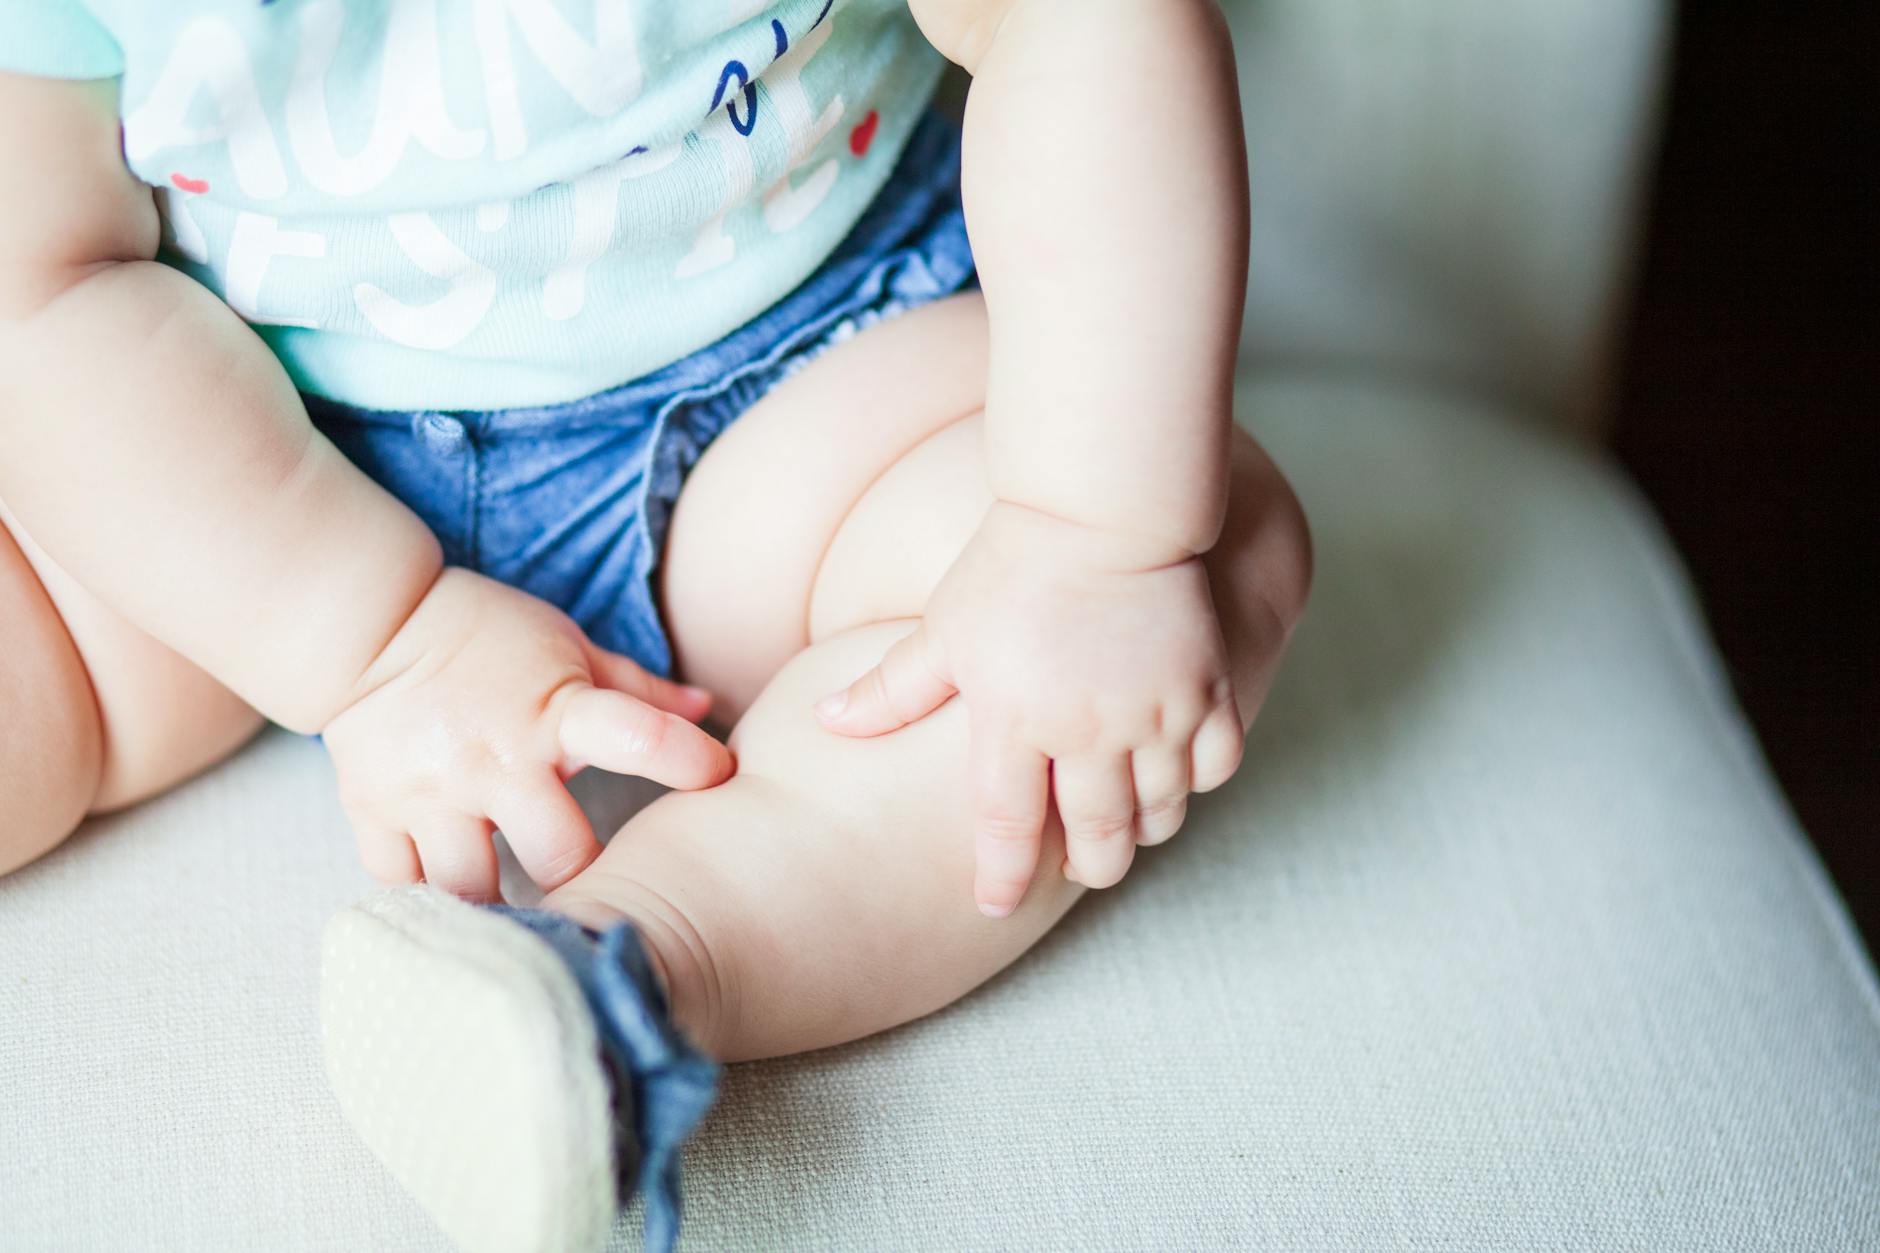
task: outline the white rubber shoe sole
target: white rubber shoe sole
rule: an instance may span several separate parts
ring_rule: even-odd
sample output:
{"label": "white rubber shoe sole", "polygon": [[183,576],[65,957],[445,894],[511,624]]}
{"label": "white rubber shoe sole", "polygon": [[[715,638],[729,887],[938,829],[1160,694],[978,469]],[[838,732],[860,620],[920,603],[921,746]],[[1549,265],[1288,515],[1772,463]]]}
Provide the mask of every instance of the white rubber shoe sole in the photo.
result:
{"label": "white rubber shoe sole", "polygon": [[385,892],[336,916],[327,927],[323,945],[321,1015],[328,1076],[346,1117],[368,1146],[454,1242],[467,1253],[593,1253],[603,1247],[616,1214],[611,1089],[591,1016],[574,977],[547,943],[520,925],[426,886]]}

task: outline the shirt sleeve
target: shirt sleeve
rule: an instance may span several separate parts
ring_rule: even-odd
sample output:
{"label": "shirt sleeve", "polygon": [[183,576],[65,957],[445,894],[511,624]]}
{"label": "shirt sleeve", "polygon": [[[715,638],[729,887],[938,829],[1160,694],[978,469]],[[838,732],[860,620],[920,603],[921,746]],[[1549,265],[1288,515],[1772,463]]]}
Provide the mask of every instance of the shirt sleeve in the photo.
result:
{"label": "shirt sleeve", "polygon": [[123,57],[117,42],[79,0],[0,0],[0,69],[62,79],[97,79],[117,77],[123,72]]}

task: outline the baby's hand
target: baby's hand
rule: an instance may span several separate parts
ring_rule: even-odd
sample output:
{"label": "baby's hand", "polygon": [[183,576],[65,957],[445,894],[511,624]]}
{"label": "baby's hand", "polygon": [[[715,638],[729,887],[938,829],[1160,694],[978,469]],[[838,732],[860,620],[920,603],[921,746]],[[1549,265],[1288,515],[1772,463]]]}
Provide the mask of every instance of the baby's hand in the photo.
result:
{"label": "baby's hand", "polygon": [[1119,556],[1117,539],[1000,501],[936,590],[921,627],[893,647],[874,670],[817,706],[826,727],[850,735],[879,735],[924,717],[958,691],[969,709],[977,868],[975,896],[983,913],[999,918],[1018,906],[1037,866],[1051,794],[1066,829],[1067,873],[1089,887],[1113,886],[1128,870],[1137,843],[1161,843],[1180,827],[1190,791],[1207,791],[1229,779],[1240,762],[1243,731],[1205,569],[1199,557],[1158,566]]}
{"label": "baby's hand", "polygon": [[692,723],[708,711],[709,694],[649,675],[635,663],[595,646],[562,612],[533,597],[463,569],[448,568],[370,669],[356,698],[323,730],[366,869],[383,883],[426,881],[469,899],[498,900],[498,870],[490,832],[499,827],[530,877],[547,890],[558,886],[590,864],[601,846],[563,782],[586,765],[649,778],[675,788],[700,789],[724,781],[734,770],[729,750]]}

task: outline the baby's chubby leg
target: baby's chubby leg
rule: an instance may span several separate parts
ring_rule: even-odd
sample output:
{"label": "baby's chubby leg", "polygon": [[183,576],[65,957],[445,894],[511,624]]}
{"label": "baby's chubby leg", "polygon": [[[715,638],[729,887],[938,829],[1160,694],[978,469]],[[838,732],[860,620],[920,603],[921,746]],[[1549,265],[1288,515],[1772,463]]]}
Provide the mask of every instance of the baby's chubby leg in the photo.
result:
{"label": "baby's chubby leg", "polygon": [[[1090,884],[1114,883],[1138,849],[1171,833],[1180,790],[1147,786],[1117,814],[1069,805],[1070,823],[1010,824],[1006,845],[1038,850],[1018,907],[996,920],[979,911],[967,701],[958,698],[890,733],[862,739],[829,731],[814,711],[821,698],[850,684],[925,620],[936,589],[991,510],[983,418],[985,315],[976,297],[931,304],[849,340],[776,388],[701,459],[674,514],[661,589],[683,675],[713,690],[733,728],[736,773],[716,787],[667,793],[622,828],[595,860],[543,902],[598,933],[590,941],[552,916],[525,910],[520,926],[432,891],[393,893],[340,915],[327,935],[322,1011],[329,1069],[347,1117],[432,1215],[467,1248],[597,1248],[612,1217],[620,1143],[632,1143],[651,1248],[671,1238],[678,1220],[674,1153],[710,1100],[712,1064],[675,1039],[648,997],[647,979],[661,983],[676,1027],[720,1062],[816,1050],[890,1028],[947,1005],[1020,956],[1068,911],[1085,888],[1062,874],[1068,842]],[[1223,537],[1190,578],[1205,571],[1242,720],[1256,712],[1304,594],[1308,559],[1298,507],[1273,466],[1245,436],[1236,439]]]}
{"label": "baby's chubby leg", "polygon": [[0,796],[6,799],[0,818],[0,874],[43,855],[75,826],[89,807],[97,785],[103,748],[101,730],[81,659],[54,606],[10,532],[0,524],[0,640],[0,691],[6,694],[4,719],[0,721]]}
{"label": "baby's chubby leg", "polygon": [[1062,917],[1084,889],[1059,875],[1063,835],[1053,822],[1040,871],[1021,908],[996,924],[979,913],[972,900],[973,848],[964,788],[966,757],[965,718],[957,703],[895,735],[848,741],[821,729],[810,710],[814,700],[866,669],[911,623],[858,627],[805,651],[783,669],[731,737],[740,771],[730,782],[705,792],[667,794],[634,817],[592,867],[545,902],[597,929],[627,917],[637,924],[665,978],[678,1024],[708,1053],[727,1061],[791,1054],[850,1040],[920,1017],[962,996],[1022,953]]}
{"label": "baby's chubby leg", "polygon": [[[816,699],[861,675],[905,632],[990,501],[979,417],[883,415],[883,396],[900,397],[904,410],[955,385],[913,369],[895,390],[853,389],[846,414],[821,403],[846,373],[856,383],[930,331],[926,369],[949,376],[984,326],[976,302],[948,302],[861,335],[781,388],[709,455],[668,555],[711,561],[668,573],[668,604],[709,613],[693,579],[711,576],[725,589],[721,616],[696,634],[675,620],[689,679],[731,691],[757,666],[780,621],[812,642],[779,670],[733,731],[739,773],[717,789],[665,795],[626,825],[595,864],[547,901],[593,927],[628,918],[639,927],[663,970],[678,1021],[703,1049],[730,1061],[827,1047],[897,1025],[949,1004],[1017,958],[1062,917],[1084,889],[1062,877],[1064,833],[1053,816],[1036,876],[1019,909],[1003,920],[983,917],[972,898],[974,846],[967,797],[967,719],[958,699],[905,729],[874,739],[843,738],[821,728],[811,710]],[[1249,439],[1234,443],[1234,489],[1223,539],[1207,562],[1245,719],[1256,713],[1306,583],[1298,508],[1274,467]],[[814,538],[808,587],[783,596],[731,647],[763,572],[792,568],[793,555],[765,548],[784,528],[748,531],[807,485],[818,509],[848,501],[832,535]],[[896,431],[915,433],[879,467],[854,464],[856,443],[891,449]],[[773,440],[790,423],[798,423],[797,462],[782,472]],[[856,441],[816,437],[819,424],[866,423]],[[715,507],[716,484],[741,484]],[[822,449],[836,468],[818,470]]]}
{"label": "baby's chubby leg", "polygon": [[262,720],[215,680],[102,605],[47,558],[13,521],[0,502],[0,713],[0,875],[27,864],[57,846],[87,814],[120,808],[162,791],[231,753],[257,731]]}

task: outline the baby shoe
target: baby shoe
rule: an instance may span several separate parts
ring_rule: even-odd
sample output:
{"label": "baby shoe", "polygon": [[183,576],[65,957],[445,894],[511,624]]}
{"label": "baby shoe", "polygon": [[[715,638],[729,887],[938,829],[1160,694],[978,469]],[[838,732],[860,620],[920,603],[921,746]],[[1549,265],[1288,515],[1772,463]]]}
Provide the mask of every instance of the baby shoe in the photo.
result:
{"label": "baby shoe", "polygon": [[328,925],[323,945],[321,1015],[328,1077],[345,1115],[374,1154],[465,1253],[593,1253],[603,1247],[618,1211],[638,1192],[645,1200],[644,1241],[647,1250],[668,1253],[678,1240],[680,1145],[712,1103],[720,1068],[676,1030],[637,933],[625,922],[600,934],[550,911],[470,904],[421,884],[383,892],[338,914]]}

